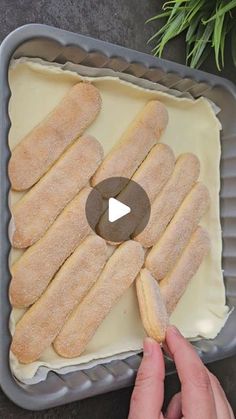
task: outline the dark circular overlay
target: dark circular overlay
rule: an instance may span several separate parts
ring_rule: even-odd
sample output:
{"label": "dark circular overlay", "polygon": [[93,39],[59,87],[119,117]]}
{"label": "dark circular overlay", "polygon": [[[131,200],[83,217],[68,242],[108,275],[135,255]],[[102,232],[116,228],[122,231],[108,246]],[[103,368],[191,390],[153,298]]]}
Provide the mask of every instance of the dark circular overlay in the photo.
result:
{"label": "dark circular overlay", "polygon": [[[87,198],[86,207],[86,216],[89,224],[96,234],[97,234],[109,242],[116,244],[134,238],[143,231],[149,220],[151,208],[150,202],[146,192],[138,183],[123,177],[112,177],[105,180],[96,185]],[[114,198],[131,208],[130,213],[113,222],[109,221],[108,216],[109,198]],[[100,208],[100,214],[98,214],[98,208]],[[118,189],[121,192],[117,194]]]}

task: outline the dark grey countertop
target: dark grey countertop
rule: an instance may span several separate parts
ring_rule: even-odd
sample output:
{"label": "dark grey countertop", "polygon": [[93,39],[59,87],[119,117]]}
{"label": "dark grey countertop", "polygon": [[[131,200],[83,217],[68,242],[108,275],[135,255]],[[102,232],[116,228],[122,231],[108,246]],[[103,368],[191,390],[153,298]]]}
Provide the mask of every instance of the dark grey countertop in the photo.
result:
{"label": "dark grey countertop", "polygon": [[[0,42],[10,32],[17,27],[27,23],[43,23],[94,37],[145,52],[150,52],[152,48],[146,45],[148,38],[152,35],[156,24],[144,25],[145,20],[157,13],[163,1],[157,0],[0,0]],[[15,418],[50,419],[55,418],[106,419],[123,419],[127,418],[132,387],[71,404],[42,412],[30,412],[17,407],[0,391],[0,418],[7,419]],[[209,368],[219,379],[235,412],[236,412],[236,356],[231,358],[210,364]],[[163,57],[167,59],[183,63],[185,62],[184,39],[180,37],[172,42],[165,50]],[[165,404],[179,388],[179,382],[175,374],[166,378],[166,395]],[[236,83],[236,71],[230,58],[229,47],[226,49],[226,68],[220,75],[228,78]],[[207,62],[201,68],[206,71],[216,73],[213,57],[210,57]]]}

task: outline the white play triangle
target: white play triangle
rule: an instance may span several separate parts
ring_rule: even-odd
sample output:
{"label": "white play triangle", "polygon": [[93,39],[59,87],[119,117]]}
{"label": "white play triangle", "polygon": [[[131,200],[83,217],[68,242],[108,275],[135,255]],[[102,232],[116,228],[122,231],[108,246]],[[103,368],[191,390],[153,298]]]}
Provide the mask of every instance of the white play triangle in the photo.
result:
{"label": "white play triangle", "polygon": [[114,222],[131,212],[131,211],[130,207],[124,204],[118,200],[114,198],[109,198],[108,215],[109,222]]}

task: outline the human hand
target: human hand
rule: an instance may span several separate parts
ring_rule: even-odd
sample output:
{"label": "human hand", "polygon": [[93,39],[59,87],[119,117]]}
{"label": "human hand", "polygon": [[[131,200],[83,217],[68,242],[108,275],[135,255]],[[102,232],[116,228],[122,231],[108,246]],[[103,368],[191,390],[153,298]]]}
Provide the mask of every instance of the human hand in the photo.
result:
{"label": "human hand", "polygon": [[216,377],[208,371],[191,345],[180,333],[175,327],[171,326],[167,328],[166,340],[166,344],[171,355],[175,363],[181,384],[181,392],[176,394],[171,400],[165,415],[161,412],[164,399],[164,385],[165,369],[163,355],[159,344],[150,338],[146,338],[144,342],[144,356],[137,375],[135,386],[131,399],[130,410],[128,419],[179,419],[183,418],[188,419],[231,419],[235,418],[224,392]]}

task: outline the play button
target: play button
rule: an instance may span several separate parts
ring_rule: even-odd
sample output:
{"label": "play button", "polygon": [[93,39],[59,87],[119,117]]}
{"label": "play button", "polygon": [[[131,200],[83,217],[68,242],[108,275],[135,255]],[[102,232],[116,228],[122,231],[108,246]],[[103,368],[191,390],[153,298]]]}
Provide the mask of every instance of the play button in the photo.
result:
{"label": "play button", "polygon": [[[114,244],[120,243],[127,240],[132,239],[144,229],[148,222],[150,214],[150,203],[147,194],[139,184],[126,178],[120,177],[113,177],[105,180],[96,185],[90,193],[86,203],[86,214],[88,222],[95,233],[99,235],[108,242]],[[116,191],[117,183],[122,191],[117,195],[111,191]],[[97,220],[97,209],[100,205],[101,210],[98,223]],[[103,206],[100,204],[103,200]]]}
{"label": "play button", "polygon": [[131,210],[130,207],[129,207],[121,202],[117,199],[113,198],[109,198],[108,211],[108,218],[109,222],[114,222],[128,214]]}

